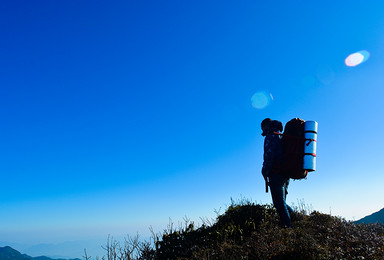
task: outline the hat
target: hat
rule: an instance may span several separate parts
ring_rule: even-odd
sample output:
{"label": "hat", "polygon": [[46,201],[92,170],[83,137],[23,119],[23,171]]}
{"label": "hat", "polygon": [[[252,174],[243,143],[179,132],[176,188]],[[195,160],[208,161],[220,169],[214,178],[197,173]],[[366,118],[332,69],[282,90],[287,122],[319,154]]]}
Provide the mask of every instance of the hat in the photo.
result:
{"label": "hat", "polygon": [[283,126],[281,122],[277,120],[273,120],[269,118],[267,118],[263,120],[261,124],[261,127],[263,131],[262,136],[266,136],[268,133],[269,132],[278,131],[282,132],[283,130]]}
{"label": "hat", "polygon": [[261,127],[263,131],[262,136],[265,136],[266,135],[265,131],[266,131],[268,126],[270,123],[271,121],[272,123],[272,119],[268,118],[265,118],[261,123]]}

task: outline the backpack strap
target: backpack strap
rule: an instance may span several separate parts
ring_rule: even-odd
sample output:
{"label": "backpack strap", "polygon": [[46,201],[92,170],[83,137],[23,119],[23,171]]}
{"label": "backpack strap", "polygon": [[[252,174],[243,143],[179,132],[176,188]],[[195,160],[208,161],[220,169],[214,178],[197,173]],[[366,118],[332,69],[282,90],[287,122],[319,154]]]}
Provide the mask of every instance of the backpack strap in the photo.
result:
{"label": "backpack strap", "polygon": [[309,142],[305,144],[307,145],[305,146],[309,146],[312,142],[317,142],[317,140],[313,139],[304,139]]}

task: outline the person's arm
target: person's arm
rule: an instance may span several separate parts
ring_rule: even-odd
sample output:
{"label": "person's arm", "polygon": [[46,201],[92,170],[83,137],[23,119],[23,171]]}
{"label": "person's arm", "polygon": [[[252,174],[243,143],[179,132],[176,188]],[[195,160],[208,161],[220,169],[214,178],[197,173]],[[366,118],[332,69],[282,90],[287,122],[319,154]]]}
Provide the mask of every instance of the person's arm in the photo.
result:
{"label": "person's arm", "polygon": [[264,177],[265,178],[269,176],[271,171],[274,166],[274,163],[276,163],[276,159],[280,157],[281,149],[281,142],[280,137],[276,134],[273,134],[266,136],[264,144],[264,159],[262,173]]}
{"label": "person's arm", "polygon": [[262,175],[264,176],[265,180],[269,175],[272,168],[273,158],[274,154],[273,153],[273,135],[268,135],[265,137],[264,144],[264,158],[262,170]]}

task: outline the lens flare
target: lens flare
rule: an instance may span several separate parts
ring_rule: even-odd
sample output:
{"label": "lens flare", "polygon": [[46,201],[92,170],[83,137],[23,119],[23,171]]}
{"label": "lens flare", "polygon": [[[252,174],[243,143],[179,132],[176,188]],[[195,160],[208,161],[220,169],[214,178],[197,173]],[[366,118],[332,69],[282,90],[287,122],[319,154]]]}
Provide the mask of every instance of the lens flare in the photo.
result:
{"label": "lens flare", "polygon": [[273,98],[272,94],[269,94],[263,91],[259,91],[254,94],[251,99],[252,102],[252,106],[257,109],[262,109],[266,107],[270,104],[273,99]]}
{"label": "lens flare", "polygon": [[318,67],[316,71],[316,75],[318,80],[325,85],[329,85],[334,79],[335,78],[335,74],[331,67],[330,67],[326,65],[322,65]]}
{"label": "lens flare", "polygon": [[301,85],[305,87],[314,87],[316,84],[316,80],[313,76],[309,75],[301,79]]}
{"label": "lens flare", "polygon": [[362,50],[355,53],[349,55],[345,60],[345,62],[346,66],[353,67],[354,67],[364,62],[369,59],[370,55],[370,53],[369,52],[365,50]]}

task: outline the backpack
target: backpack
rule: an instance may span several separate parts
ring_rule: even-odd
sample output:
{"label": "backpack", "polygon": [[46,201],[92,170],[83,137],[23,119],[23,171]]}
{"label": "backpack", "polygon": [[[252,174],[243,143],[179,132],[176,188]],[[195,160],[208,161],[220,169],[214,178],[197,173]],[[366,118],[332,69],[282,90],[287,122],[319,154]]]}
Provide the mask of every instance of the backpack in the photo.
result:
{"label": "backpack", "polygon": [[304,125],[305,121],[299,118],[295,118],[286,123],[282,138],[283,159],[281,172],[285,177],[295,179],[301,179],[306,178],[308,171],[303,169],[304,147],[305,143],[304,130]]}

